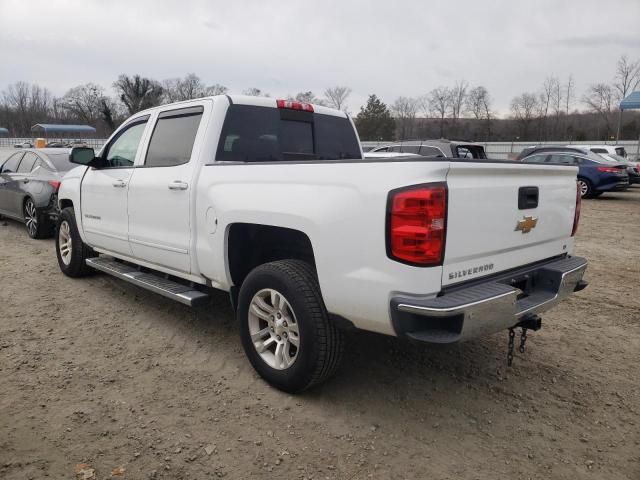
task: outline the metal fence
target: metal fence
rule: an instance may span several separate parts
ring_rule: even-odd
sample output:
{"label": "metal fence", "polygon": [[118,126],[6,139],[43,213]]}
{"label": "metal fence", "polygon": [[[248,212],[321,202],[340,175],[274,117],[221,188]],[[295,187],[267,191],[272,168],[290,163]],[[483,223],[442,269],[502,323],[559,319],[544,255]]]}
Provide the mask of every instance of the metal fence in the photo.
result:
{"label": "metal fence", "polygon": [[[600,141],[568,142],[570,141],[554,141],[552,142],[478,142],[478,144],[483,145],[489,158],[500,159],[509,159],[516,155],[526,147],[534,145],[566,145],[570,144],[575,145],[596,145],[604,143]],[[615,145],[624,146],[628,154],[631,158],[640,159],[640,139],[636,141],[619,141]],[[61,142],[80,141],[97,150],[101,149],[107,139],[63,139],[47,138],[48,142],[52,142],[57,141]],[[34,138],[6,138],[0,137],[0,147],[13,147],[14,145],[26,142],[34,144]],[[361,142],[365,151],[379,146],[402,142],[366,141]]]}
{"label": "metal fence", "polygon": [[[557,141],[551,142],[475,142],[480,145],[483,145],[489,158],[500,159],[508,159],[516,155],[525,148],[530,146],[537,145],[594,145],[603,144],[603,141],[585,141],[581,142]],[[633,158],[640,159],[640,139],[636,141],[620,141],[614,144],[625,147],[628,155]],[[368,150],[376,147],[400,142],[364,141],[362,143],[363,149]]]}
{"label": "metal fence", "polygon": [[[83,138],[57,138],[49,137],[46,142],[59,142],[63,143],[74,142],[82,142],[91,147],[97,150],[101,148],[107,140],[105,139]],[[13,147],[20,144],[27,143],[34,145],[35,143],[35,139],[30,137],[10,137],[12,138],[4,137],[0,137],[0,147]]]}

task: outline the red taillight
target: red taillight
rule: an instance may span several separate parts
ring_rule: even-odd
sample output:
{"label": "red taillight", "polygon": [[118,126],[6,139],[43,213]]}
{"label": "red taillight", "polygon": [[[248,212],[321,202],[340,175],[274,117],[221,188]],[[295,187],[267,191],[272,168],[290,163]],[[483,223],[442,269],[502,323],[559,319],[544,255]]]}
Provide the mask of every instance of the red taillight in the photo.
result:
{"label": "red taillight", "polygon": [[447,196],[446,184],[439,184],[421,185],[393,191],[389,195],[387,226],[387,253],[390,258],[406,263],[419,266],[432,266],[442,264],[446,234]]}
{"label": "red taillight", "polygon": [[573,226],[571,236],[574,237],[577,231],[580,217],[581,207],[581,191],[580,186],[578,183],[576,186],[576,200],[574,218]]}
{"label": "red taillight", "polygon": [[277,108],[297,110],[309,112],[315,112],[312,104],[296,101],[279,99],[277,102]]}
{"label": "red taillight", "polygon": [[59,181],[48,181],[49,185],[51,185],[54,189],[56,193],[58,191],[61,184],[61,182]]}
{"label": "red taillight", "polygon": [[597,170],[601,172],[612,173],[621,173],[621,169],[614,167],[597,167]]}

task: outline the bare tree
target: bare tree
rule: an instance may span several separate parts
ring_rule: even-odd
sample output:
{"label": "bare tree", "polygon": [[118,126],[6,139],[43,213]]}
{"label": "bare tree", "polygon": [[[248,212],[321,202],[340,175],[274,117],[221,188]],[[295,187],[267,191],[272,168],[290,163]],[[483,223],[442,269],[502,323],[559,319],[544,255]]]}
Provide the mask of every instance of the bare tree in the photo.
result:
{"label": "bare tree", "polygon": [[538,139],[542,141],[548,139],[547,119],[552,102],[552,100],[558,81],[555,77],[551,76],[546,78],[539,96],[537,107],[538,127]]}
{"label": "bare tree", "polygon": [[566,116],[570,114],[570,108],[573,102],[574,94],[575,83],[572,75],[570,74],[568,78],[567,82],[564,86],[564,90],[565,94],[564,96]]}
{"label": "bare tree", "polygon": [[399,131],[399,139],[404,140],[411,137],[413,133],[418,106],[416,99],[407,97],[398,97],[393,104],[391,108],[393,114],[396,119],[397,127]]}
{"label": "bare tree", "polygon": [[484,120],[486,125],[486,139],[489,139],[491,132],[491,121],[492,117],[491,106],[491,99],[487,89],[483,86],[477,86],[469,91],[465,103],[465,107],[468,112],[471,113],[476,120]]}
{"label": "bare tree", "polygon": [[[614,89],[615,89],[618,102],[622,101],[628,94],[635,90],[640,82],[640,60],[633,62],[629,61],[626,55],[622,55],[618,61],[615,78],[613,84]],[[618,121],[616,136],[616,140],[619,139],[622,116],[622,110],[619,110]]]}
{"label": "bare tree", "polygon": [[163,94],[163,88],[157,81],[137,75],[130,77],[124,74],[119,76],[117,81],[113,85],[116,90],[119,94],[119,97],[131,115],[137,112],[160,104]]}
{"label": "bare tree", "polygon": [[587,105],[589,111],[597,114],[604,120],[606,137],[608,139],[611,132],[611,117],[615,95],[612,87],[604,83],[600,83],[591,85],[585,94],[582,98],[582,102]]}
{"label": "bare tree", "polygon": [[556,77],[552,77],[551,94],[551,109],[554,116],[554,122],[552,134],[554,138],[557,138],[559,134],[560,119],[563,112],[562,101],[563,103],[563,90],[560,83],[559,79]]}
{"label": "bare tree", "polygon": [[269,94],[264,92],[260,89],[258,88],[252,87],[242,91],[243,95],[254,96],[260,96],[267,97],[271,96]]}
{"label": "bare tree", "polygon": [[351,93],[351,88],[344,86],[336,86],[328,88],[324,91],[324,95],[326,100],[327,105],[333,108],[340,110],[346,110],[346,103],[347,99]]}
{"label": "bare tree", "polygon": [[449,88],[444,86],[440,86],[430,91],[427,97],[428,106],[431,116],[437,117],[439,119],[440,131],[440,138],[444,137],[445,120],[451,101],[451,92]]}
{"label": "bare tree", "polygon": [[182,79],[178,78],[170,79],[163,81],[164,97],[165,101],[170,102],[184,101],[202,97],[206,95],[205,91],[205,87],[198,76],[191,72]]}
{"label": "bare tree", "polygon": [[450,100],[449,104],[450,110],[450,115],[452,119],[452,126],[454,130],[454,135],[456,134],[455,132],[457,121],[461,116],[465,102],[466,97],[467,93],[468,83],[463,80],[454,85],[454,86],[450,91]]}
{"label": "bare tree", "polygon": [[220,84],[216,84],[206,87],[205,93],[208,96],[224,95],[228,92],[228,88]]}
{"label": "bare tree", "polygon": [[88,83],[70,89],[65,94],[61,100],[63,108],[73,116],[82,119],[83,122],[94,126],[96,122],[101,115],[102,106],[101,101],[104,96],[104,89],[100,86],[92,83]]}
{"label": "bare tree", "polygon": [[533,120],[538,109],[538,96],[533,93],[523,93],[523,94],[514,98],[511,103],[511,109],[514,119],[518,122],[519,128],[520,138],[524,140],[528,138],[530,124]]}

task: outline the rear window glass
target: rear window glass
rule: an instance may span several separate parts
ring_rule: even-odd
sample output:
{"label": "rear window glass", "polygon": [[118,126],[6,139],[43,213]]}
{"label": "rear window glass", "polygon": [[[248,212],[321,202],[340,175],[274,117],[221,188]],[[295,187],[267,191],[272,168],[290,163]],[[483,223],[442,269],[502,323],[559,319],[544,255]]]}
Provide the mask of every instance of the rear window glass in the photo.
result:
{"label": "rear window glass", "polygon": [[608,153],[608,151],[606,149],[602,148],[591,148],[591,151],[595,153]]}
{"label": "rear window glass", "polygon": [[306,160],[325,160],[358,159],[362,157],[355,132],[348,119],[336,116],[274,108],[243,105],[231,105],[225,121],[216,159],[222,161],[256,162]]}
{"label": "rear window glass", "polygon": [[62,172],[70,170],[78,165],[73,164],[69,162],[69,153],[61,153],[59,154],[47,154],[48,158],[53,165],[56,171]]}

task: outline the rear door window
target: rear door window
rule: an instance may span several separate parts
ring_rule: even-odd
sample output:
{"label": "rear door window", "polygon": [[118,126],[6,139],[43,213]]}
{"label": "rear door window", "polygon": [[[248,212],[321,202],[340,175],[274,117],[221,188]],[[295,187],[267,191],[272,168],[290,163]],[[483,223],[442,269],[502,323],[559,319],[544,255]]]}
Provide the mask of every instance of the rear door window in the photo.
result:
{"label": "rear door window", "polygon": [[576,163],[573,156],[560,154],[553,154],[555,155],[550,155],[548,160],[546,160],[550,163],[557,164],[563,164],[572,165],[576,164]]}
{"label": "rear door window", "polygon": [[347,118],[330,115],[276,108],[245,105],[231,105],[226,116],[216,158],[219,161],[254,162],[356,159],[362,158],[355,131]]}
{"label": "rear door window", "polygon": [[545,163],[545,161],[548,157],[548,155],[544,154],[538,154],[530,156],[524,158],[523,161],[526,163]]}
{"label": "rear door window", "polygon": [[419,152],[420,155],[425,156],[429,156],[442,157],[444,156],[442,152],[438,148],[434,147],[426,146],[421,146]]}
{"label": "rear door window", "polygon": [[19,166],[17,173],[30,173],[32,170],[35,163],[38,159],[36,155],[28,151],[23,158]]}
{"label": "rear door window", "polygon": [[182,109],[167,111],[160,113],[151,138],[145,161],[145,167],[169,167],[188,163],[191,157],[193,146],[203,113],[203,107],[199,106]]}

